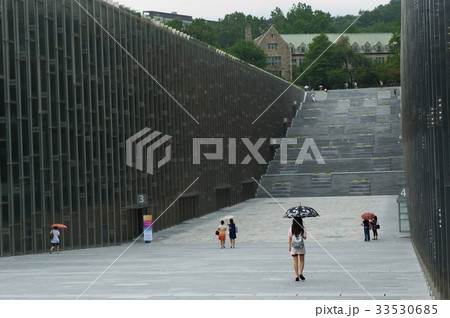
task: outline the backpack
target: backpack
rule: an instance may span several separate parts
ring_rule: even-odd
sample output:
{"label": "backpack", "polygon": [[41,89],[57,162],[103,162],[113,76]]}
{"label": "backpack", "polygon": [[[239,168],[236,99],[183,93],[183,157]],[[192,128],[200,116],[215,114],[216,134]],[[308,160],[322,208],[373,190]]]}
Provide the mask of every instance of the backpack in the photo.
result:
{"label": "backpack", "polygon": [[293,235],[292,240],[292,244],[290,245],[294,248],[301,249],[304,247],[304,241],[302,236],[301,235],[295,236],[297,235]]}

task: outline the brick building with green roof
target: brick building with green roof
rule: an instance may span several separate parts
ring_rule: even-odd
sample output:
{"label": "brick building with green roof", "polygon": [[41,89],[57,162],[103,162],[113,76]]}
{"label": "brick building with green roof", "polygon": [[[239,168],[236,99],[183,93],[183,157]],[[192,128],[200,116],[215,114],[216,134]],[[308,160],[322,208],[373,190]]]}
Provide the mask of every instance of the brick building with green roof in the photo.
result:
{"label": "brick building with green roof", "polygon": [[[254,40],[255,44],[262,48],[267,56],[267,63],[266,70],[287,80],[292,81],[292,68],[299,65],[304,61],[306,52],[309,50],[309,45],[312,40],[320,34],[279,34],[273,25],[268,30],[268,31]],[[392,33],[348,33],[343,35],[349,37],[349,42],[352,47],[357,53],[364,54],[370,58],[381,63],[385,62],[390,50],[389,42],[392,36]],[[337,33],[324,34],[333,42],[342,34]]]}

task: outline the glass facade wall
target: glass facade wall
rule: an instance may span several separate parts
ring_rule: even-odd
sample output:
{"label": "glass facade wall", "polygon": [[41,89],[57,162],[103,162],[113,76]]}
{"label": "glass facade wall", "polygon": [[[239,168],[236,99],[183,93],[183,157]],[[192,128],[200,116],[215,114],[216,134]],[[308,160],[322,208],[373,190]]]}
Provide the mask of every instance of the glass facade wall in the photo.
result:
{"label": "glass facade wall", "polygon": [[450,136],[449,131],[450,109],[449,105],[450,83],[449,79],[450,69],[450,1],[446,0],[427,1],[423,0],[402,0],[402,69],[403,141],[405,174],[408,188],[407,195],[411,238],[437,298],[450,299],[450,187]]}
{"label": "glass facade wall", "polygon": [[[152,214],[156,231],[252,197],[256,188],[251,182],[265,172],[266,165],[257,164],[254,159],[248,164],[239,164],[249,152],[239,138],[250,138],[254,145],[258,138],[282,137],[282,119],[293,117],[292,105],[304,98],[302,91],[275,77],[172,30],[100,0],[0,0],[0,236],[0,256],[47,252],[49,245],[48,233],[51,223],[65,223],[69,228],[63,231],[62,249],[72,249],[114,245],[134,239],[142,232],[142,214]],[[126,140],[146,127],[171,136],[171,160],[151,175],[126,165]],[[199,165],[193,165],[193,138],[237,138],[237,164],[228,165],[229,143],[224,142],[224,160],[204,161]],[[268,162],[271,153],[267,142],[258,150]],[[146,204],[138,205],[137,194],[146,194]],[[164,157],[164,146],[155,151],[155,157]],[[273,106],[253,124],[254,120],[275,100]],[[199,180],[187,191],[183,192],[198,176]]]}

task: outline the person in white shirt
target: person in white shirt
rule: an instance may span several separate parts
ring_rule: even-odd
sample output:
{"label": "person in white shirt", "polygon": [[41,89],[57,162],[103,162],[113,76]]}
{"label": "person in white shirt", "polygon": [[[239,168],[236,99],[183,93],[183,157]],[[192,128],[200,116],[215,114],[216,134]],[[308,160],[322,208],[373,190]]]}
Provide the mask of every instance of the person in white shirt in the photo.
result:
{"label": "person in white shirt", "polygon": [[226,233],[227,227],[227,226],[223,224],[226,223],[222,220],[221,219],[221,224],[217,229],[218,233],[219,231],[218,238],[219,239],[221,244],[221,248],[225,248]]}
{"label": "person in white shirt", "polygon": [[56,246],[56,251],[58,255],[59,253],[59,249],[60,241],[59,236],[60,238],[60,233],[58,229],[59,228],[55,226],[50,232],[51,244],[50,253],[51,255],[53,251]]}

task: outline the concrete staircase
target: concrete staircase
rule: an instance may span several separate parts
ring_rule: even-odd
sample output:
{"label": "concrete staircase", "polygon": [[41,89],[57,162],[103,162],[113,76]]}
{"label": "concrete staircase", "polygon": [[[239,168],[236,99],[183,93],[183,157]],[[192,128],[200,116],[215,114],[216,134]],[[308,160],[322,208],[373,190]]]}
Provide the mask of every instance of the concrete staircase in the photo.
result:
{"label": "concrete staircase", "polygon": [[[257,197],[269,197],[268,191],[273,197],[300,196],[331,196],[399,194],[404,185],[401,133],[401,110],[400,97],[394,97],[393,92],[394,88],[368,88],[370,89],[337,90],[326,93],[321,91],[315,92],[316,102],[312,102],[309,91],[287,133],[286,138],[297,138],[297,144],[287,146],[287,163],[280,163],[280,148],[276,152],[274,158],[269,164],[266,173],[260,180],[261,185],[258,189]],[[295,164],[306,138],[312,138],[326,164],[318,164],[311,148],[306,150],[312,160],[306,160],[301,164]],[[396,86],[397,92],[401,90]]]}

